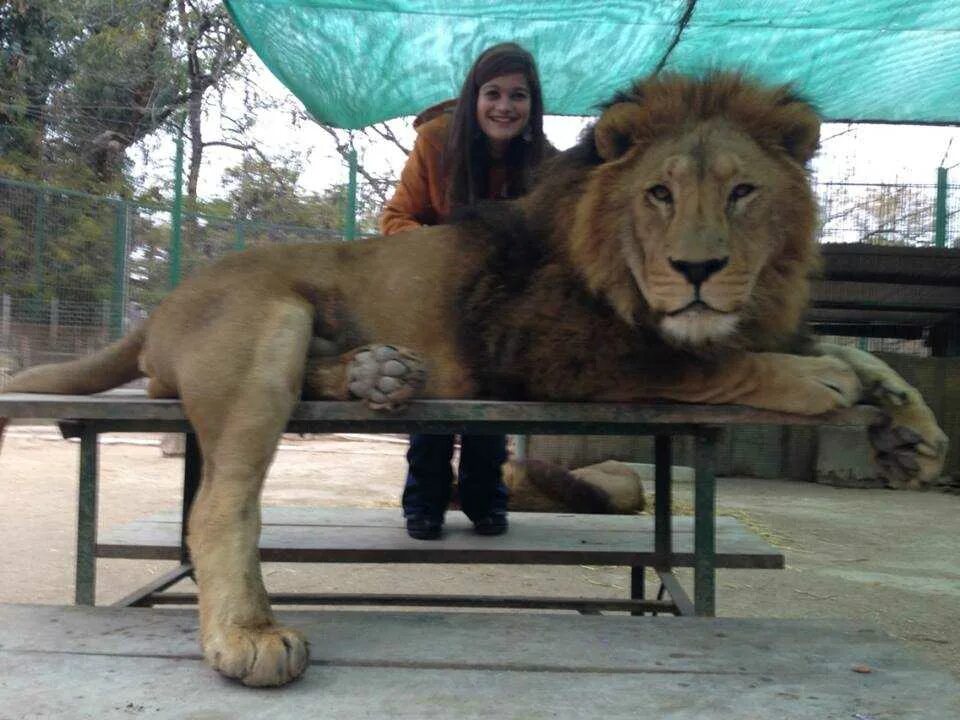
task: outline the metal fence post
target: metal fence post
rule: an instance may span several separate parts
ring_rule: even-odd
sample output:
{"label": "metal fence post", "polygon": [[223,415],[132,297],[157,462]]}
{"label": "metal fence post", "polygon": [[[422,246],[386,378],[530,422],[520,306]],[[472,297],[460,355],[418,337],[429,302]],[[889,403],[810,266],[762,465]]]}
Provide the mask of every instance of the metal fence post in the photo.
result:
{"label": "metal fence post", "polygon": [[351,137],[351,147],[348,154],[349,166],[349,172],[348,191],[345,206],[344,229],[344,236],[346,240],[351,241],[355,239],[356,233],[356,206],[357,184],[357,154]]}
{"label": "metal fence post", "polygon": [[234,249],[238,251],[244,249],[245,245],[245,221],[238,219],[235,225],[235,236]]}
{"label": "metal fence post", "polygon": [[3,345],[9,345],[11,332],[11,317],[12,313],[11,296],[5,293],[2,296],[2,315],[0,315],[0,339]]}
{"label": "metal fence post", "polygon": [[946,245],[946,225],[947,213],[946,209],[947,205],[946,201],[947,187],[947,169],[940,166],[937,170],[937,189],[935,209],[935,246],[943,249]]}
{"label": "metal fence post", "polygon": [[109,340],[110,335],[111,306],[109,300],[101,300],[101,316],[100,320],[101,330],[101,336],[104,341]]}
{"label": "metal fence post", "polygon": [[182,184],[183,162],[183,121],[181,120],[176,146],[174,181],[174,201],[171,213],[171,235],[169,259],[169,286],[171,290],[179,284],[181,273],[181,234],[182,212]]}
{"label": "metal fence post", "polygon": [[39,322],[42,312],[42,300],[44,280],[43,275],[43,261],[45,238],[45,217],[47,201],[47,193],[41,190],[37,196],[34,223],[34,279],[33,312],[36,322]]}
{"label": "metal fence post", "polygon": [[57,297],[53,297],[50,302],[49,335],[49,340],[51,348],[55,349],[58,343],[59,325],[59,302]]}
{"label": "metal fence post", "polygon": [[114,233],[114,244],[113,263],[114,269],[111,293],[110,335],[111,339],[119,338],[123,331],[124,303],[124,288],[126,276],[127,244],[127,222],[128,206],[126,201],[118,201],[115,206],[116,213]]}

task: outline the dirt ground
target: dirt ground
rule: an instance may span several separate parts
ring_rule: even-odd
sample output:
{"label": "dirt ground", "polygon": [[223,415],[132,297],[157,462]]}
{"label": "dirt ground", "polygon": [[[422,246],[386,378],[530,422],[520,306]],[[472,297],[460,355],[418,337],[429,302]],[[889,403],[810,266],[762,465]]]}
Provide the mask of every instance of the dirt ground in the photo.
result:
{"label": "dirt ground", "polygon": [[[749,617],[847,617],[872,620],[930,663],[960,676],[960,495],[835,488],[787,481],[722,478],[718,488],[719,513],[735,515],[786,553],[786,570],[719,571],[718,615]],[[72,603],[78,444],[60,439],[54,427],[10,427],[0,458],[0,603]],[[267,564],[264,572],[270,591],[505,593],[624,597],[630,579],[626,568],[508,566]],[[370,507],[397,507],[404,470],[405,441],[394,437],[335,435],[311,439],[285,438],[266,484],[264,504]],[[100,529],[178,506],[183,460],[161,457],[158,435],[107,435],[101,448]],[[98,561],[98,603],[111,603],[170,567],[172,563],[125,560]],[[674,493],[680,506],[691,500],[691,486],[679,482]],[[690,588],[690,573],[680,572],[681,581]]]}

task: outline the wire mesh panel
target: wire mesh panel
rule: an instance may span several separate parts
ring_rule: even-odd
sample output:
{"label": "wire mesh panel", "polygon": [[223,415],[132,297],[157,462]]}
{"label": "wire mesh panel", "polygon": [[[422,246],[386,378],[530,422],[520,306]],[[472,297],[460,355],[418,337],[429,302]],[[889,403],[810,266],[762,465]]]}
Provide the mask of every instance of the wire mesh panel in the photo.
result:
{"label": "wire mesh panel", "polygon": [[126,205],[122,200],[96,196],[48,186],[39,186],[3,180],[0,184],[0,298],[1,304],[0,345],[9,357],[13,353],[18,360],[9,364],[20,366],[61,359],[88,352],[122,331],[126,277],[119,270],[126,251],[127,236]]}
{"label": "wire mesh panel", "polygon": [[[825,182],[815,185],[821,208],[821,242],[865,243],[882,245],[925,246],[937,246],[937,210],[938,186],[933,184],[873,184]],[[960,187],[947,186],[945,197],[945,230],[942,241],[944,247],[960,248]]]}
{"label": "wire mesh panel", "polygon": [[128,326],[145,318],[170,290],[170,263],[169,253],[171,212],[167,209],[133,204],[130,209],[129,223],[130,229],[126,260],[125,275],[128,281],[127,305],[125,319]]}
{"label": "wire mesh panel", "polygon": [[41,363],[68,359],[93,352],[146,318],[178,280],[173,268],[176,256],[182,277],[228,253],[250,247],[297,242],[342,242],[342,234],[336,230],[241,220],[204,213],[182,213],[178,248],[173,245],[170,207],[110,197],[95,196],[72,190],[0,178],[0,382],[17,370]]}

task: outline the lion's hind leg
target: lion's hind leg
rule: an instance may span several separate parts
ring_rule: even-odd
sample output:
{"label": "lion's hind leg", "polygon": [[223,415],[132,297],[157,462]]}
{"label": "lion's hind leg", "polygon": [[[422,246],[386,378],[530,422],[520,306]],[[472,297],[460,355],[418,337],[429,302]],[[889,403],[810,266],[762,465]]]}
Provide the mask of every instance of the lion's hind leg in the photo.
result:
{"label": "lion's hind leg", "polygon": [[[261,488],[281,435],[299,397],[312,319],[309,310],[293,303],[276,302],[241,318],[233,317],[233,329],[214,327],[204,343],[178,363],[177,374],[186,412],[197,433],[203,459],[203,480],[189,520],[188,542],[198,581],[202,649],[208,663],[225,675],[252,686],[282,685],[301,675],[308,662],[308,643],[297,631],[275,624],[262,578],[258,551]],[[242,336],[235,333],[237,325],[243,328]]]}
{"label": "lion's hind leg", "polygon": [[338,357],[309,357],[304,382],[304,396],[309,399],[362,399],[373,409],[392,411],[400,409],[411,399],[420,393],[426,383],[426,368],[424,360],[415,352],[398,346],[388,345],[367,345],[353,350]]}

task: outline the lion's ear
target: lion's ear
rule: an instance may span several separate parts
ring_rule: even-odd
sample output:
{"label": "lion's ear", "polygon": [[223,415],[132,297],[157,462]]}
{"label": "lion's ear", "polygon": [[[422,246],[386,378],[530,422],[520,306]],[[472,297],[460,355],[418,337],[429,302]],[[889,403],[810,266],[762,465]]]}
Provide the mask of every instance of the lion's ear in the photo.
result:
{"label": "lion's ear", "polygon": [[780,108],[779,118],[780,124],[781,144],[789,155],[804,165],[812,159],[819,147],[820,129],[820,118],[814,109],[808,103],[798,100],[792,99]]}
{"label": "lion's ear", "polygon": [[638,131],[642,123],[644,112],[635,102],[621,102],[611,106],[604,111],[597,123],[594,132],[596,149],[601,158],[605,161],[611,161],[620,157],[636,142]]}

